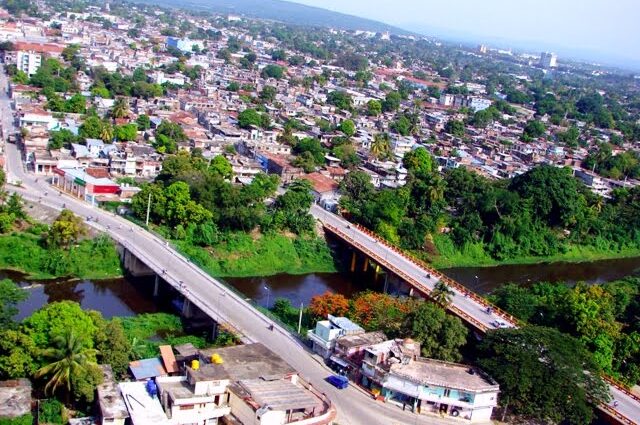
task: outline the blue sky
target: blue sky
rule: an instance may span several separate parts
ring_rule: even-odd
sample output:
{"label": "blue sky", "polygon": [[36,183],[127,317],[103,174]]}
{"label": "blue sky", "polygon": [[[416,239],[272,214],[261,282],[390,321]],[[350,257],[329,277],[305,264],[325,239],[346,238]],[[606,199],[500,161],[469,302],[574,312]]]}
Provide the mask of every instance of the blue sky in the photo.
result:
{"label": "blue sky", "polygon": [[462,39],[507,47],[525,47],[534,51],[552,49],[565,54],[583,58],[632,65],[640,68],[640,0],[421,0],[291,0],[297,2],[378,20],[423,33],[456,39]]}

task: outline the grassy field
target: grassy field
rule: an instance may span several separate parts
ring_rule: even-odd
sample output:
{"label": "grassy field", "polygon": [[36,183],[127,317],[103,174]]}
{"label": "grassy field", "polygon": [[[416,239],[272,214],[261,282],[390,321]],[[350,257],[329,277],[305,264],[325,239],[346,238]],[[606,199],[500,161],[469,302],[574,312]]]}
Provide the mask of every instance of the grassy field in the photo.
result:
{"label": "grassy field", "polygon": [[212,342],[207,341],[204,335],[189,334],[185,332],[180,318],[178,316],[166,313],[150,313],[129,317],[121,318],[127,339],[132,342],[132,349],[136,357],[141,358],[157,357],[159,353],[159,345],[178,345],[187,343],[191,343],[196,347],[201,349],[212,347],[218,347],[232,345],[236,343],[235,339],[230,335],[224,332],[220,333],[217,340]]}
{"label": "grassy field", "polygon": [[268,276],[281,273],[296,274],[303,274],[315,272],[333,272],[337,271],[330,249],[323,240],[316,238],[297,238],[279,234],[254,235],[245,233],[232,233],[226,241],[211,248],[205,248],[197,247],[185,242],[177,242],[179,249],[212,276],[221,277],[241,277]]}
{"label": "grassy field", "polygon": [[449,238],[437,237],[433,240],[440,255],[427,258],[423,252],[414,254],[430,262],[435,268],[440,269],[456,267],[485,267],[503,265],[548,263],[559,262],[586,262],[610,259],[640,257],[640,249],[634,247],[626,248],[599,247],[570,245],[565,253],[546,257],[519,257],[503,261],[496,260],[487,254],[482,243],[468,244],[462,250],[456,249]]}
{"label": "grassy field", "polygon": [[27,274],[30,279],[47,279],[65,277],[85,279],[101,279],[121,277],[123,273],[119,257],[111,240],[105,237],[100,237],[90,240],[85,240],[66,251],[44,247],[40,241],[40,236],[26,232],[17,232],[0,236],[0,269],[11,269]]}

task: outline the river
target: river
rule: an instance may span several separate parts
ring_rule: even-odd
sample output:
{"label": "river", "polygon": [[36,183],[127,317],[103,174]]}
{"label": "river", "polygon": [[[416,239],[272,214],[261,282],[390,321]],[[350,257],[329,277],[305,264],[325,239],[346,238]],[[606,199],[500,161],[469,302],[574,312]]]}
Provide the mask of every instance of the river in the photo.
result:
{"label": "river", "polygon": [[[20,273],[0,271],[0,278],[8,277],[21,284],[29,293],[29,298],[20,304],[17,319],[22,319],[47,303],[64,300],[76,301],[84,308],[100,311],[105,317],[126,316],[166,310],[167,302],[162,309],[151,296],[152,278],[128,278],[94,281],[84,280],[29,282]],[[581,281],[592,283],[601,283],[632,275],[640,276],[640,258],[606,260],[587,263],[559,263],[528,265],[515,265],[491,267],[457,268],[442,271],[480,294],[485,294],[505,283],[513,282],[525,285],[540,281],[564,281],[570,283]],[[349,296],[368,289],[382,290],[382,278],[375,282],[371,275],[336,273],[315,273],[304,275],[280,275],[265,277],[225,279],[227,283],[246,296],[264,306],[273,304],[275,298],[287,298],[296,306],[302,303],[307,305],[313,296],[329,291]]]}

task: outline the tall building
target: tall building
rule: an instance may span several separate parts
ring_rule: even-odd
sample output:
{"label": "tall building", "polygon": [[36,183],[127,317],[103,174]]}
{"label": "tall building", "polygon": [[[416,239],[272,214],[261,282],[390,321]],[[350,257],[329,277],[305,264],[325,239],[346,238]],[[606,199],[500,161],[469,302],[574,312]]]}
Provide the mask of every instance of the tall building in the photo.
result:
{"label": "tall building", "polygon": [[548,69],[557,67],[557,55],[554,53],[547,52],[543,52],[541,53],[540,62],[540,66],[545,69]]}
{"label": "tall building", "polygon": [[24,72],[30,76],[36,73],[40,66],[42,62],[42,54],[31,51],[18,51],[16,54],[16,63],[17,69]]}

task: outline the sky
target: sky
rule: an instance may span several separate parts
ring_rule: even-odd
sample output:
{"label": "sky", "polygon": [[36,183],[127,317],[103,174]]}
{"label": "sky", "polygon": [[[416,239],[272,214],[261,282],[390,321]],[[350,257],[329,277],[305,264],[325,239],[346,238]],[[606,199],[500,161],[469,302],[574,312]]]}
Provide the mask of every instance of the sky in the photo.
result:
{"label": "sky", "polygon": [[377,20],[414,31],[449,39],[471,41],[498,47],[526,48],[533,51],[552,50],[578,58],[640,67],[640,0],[409,0],[289,0],[296,2]]}

